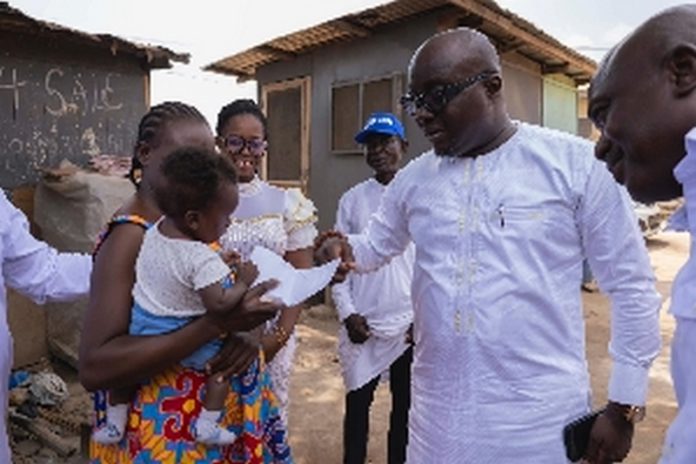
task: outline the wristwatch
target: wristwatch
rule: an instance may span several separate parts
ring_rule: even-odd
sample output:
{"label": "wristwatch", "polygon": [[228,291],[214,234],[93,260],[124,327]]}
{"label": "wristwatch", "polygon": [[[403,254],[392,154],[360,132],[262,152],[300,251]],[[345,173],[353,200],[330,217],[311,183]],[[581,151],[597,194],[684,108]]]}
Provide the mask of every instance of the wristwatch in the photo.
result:
{"label": "wristwatch", "polygon": [[630,423],[635,424],[641,422],[645,418],[646,412],[646,406],[623,405],[623,415],[626,420]]}
{"label": "wristwatch", "polygon": [[611,401],[609,401],[606,408],[606,412],[611,414],[614,418],[621,418],[631,424],[635,424],[643,420],[646,414],[646,407],[627,404],[622,404]]}

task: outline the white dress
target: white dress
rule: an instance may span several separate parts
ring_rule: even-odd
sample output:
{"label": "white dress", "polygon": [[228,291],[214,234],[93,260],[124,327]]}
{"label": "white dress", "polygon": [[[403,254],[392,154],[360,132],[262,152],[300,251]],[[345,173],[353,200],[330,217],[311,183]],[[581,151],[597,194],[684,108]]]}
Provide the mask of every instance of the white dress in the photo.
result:
{"label": "white dress", "polygon": [[[273,251],[282,257],[287,252],[312,247],[317,233],[315,225],[317,219],[316,210],[312,202],[303,195],[299,189],[282,189],[271,185],[255,177],[250,183],[239,183],[240,202],[231,219],[231,224],[220,240],[223,249],[236,251],[246,260],[255,246],[260,245]],[[287,415],[290,374],[296,348],[296,338],[293,332],[285,345],[267,366],[273,382],[273,389],[279,400],[282,417],[287,425]],[[267,323],[266,333],[273,331],[276,320]]]}
{"label": "white dress", "polygon": [[[351,343],[343,323],[339,333],[339,353],[345,386],[348,391],[357,390],[388,369],[410,346],[406,341],[406,333],[413,320],[413,314],[410,289],[413,276],[413,265],[416,248],[411,243],[404,253],[392,259],[389,264],[373,272],[362,274],[351,273],[344,283],[331,286],[333,299],[341,322],[354,312],[365,317],[372,335],[362,344]],[[378,208],[386,186],[371,178],[354,186],[340,198],[335,229],[346,234],[362,232],[367,226],[371,216]]]}
{"label": "white dress", "polygon": [[404,250],[412,240],[416,247],[413,287],[415,341],[407,460],[409,464],[500,463],[560,464],[566,462],[562,439],[563,425],[589,410],[590,389],[585,352],[585,336],[580,287],[583,257],[587,258],[603,291],[609,295],[613,306],[609,353],[613,362],[608,397],[619,403],[643,405],[647,396],[648,370],[660,347],[658,316],[661,301],[638,224],[625,190],[614,182],[605,166],[594,158],[592,144],[567,134],[519,123],[517,133],[497,149],[476,158],[441,157],[426,152],[397,173],[364,234],[349,237],[358,266],[363,270],[373,270]]}

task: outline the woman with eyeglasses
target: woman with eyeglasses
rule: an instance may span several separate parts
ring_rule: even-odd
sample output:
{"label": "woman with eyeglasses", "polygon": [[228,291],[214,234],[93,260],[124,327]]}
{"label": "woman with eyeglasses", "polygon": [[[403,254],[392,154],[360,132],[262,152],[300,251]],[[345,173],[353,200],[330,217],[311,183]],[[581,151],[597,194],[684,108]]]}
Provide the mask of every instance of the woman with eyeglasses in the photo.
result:
{"label": "woman with eyeglasses", "polygon": [[[297,268],[307,268],[313,265],[313,241],[317,234],[315,223],[317,219],[315,206],[297,189],[283,189],[273,186],[259,178],[258,172],[262,159],[267,153],[267,124],[266,117],[254,101],[240,98],[225,106],[219,112],[216,130],[218,148],[233,161],[238,177],[239,204],[231,218],[231,225],[219,241],[225,250],[237,250],[245,260],[257,244],[276,252]],[[280,403],[283,420],[287,425],[287,415],[290,373],[296,347],[294,329],[300,310],[300,306],[284,310],[273,320],[267,323],[261,341],[263,351],[273,383],[273,389]]]}

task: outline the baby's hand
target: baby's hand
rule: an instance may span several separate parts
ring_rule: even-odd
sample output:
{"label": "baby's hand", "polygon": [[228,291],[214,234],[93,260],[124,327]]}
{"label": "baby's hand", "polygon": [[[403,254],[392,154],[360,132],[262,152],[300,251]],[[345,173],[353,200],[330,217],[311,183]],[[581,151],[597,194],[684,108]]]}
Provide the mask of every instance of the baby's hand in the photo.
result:
{"label": "baby's hand", "polygon": [[247,286],[251,286],[258,276],[258,270],[255,264],[250,261],[245,261],[247,262],[242,262],[237,265],[236,277],[238,281],[244,282]]}
{"label": "baby's hand", "polygon": [[223,251],[220,255],[224,262],[230,267],[234,267],[238,266],[241,261],[241,256],[235,251],[232,250],[228,251]]}

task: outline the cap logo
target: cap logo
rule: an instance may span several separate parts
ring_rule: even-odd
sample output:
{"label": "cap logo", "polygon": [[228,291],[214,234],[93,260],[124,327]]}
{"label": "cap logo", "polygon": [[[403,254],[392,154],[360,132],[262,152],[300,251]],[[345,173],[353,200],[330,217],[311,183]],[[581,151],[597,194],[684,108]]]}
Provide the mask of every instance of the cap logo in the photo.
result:
{"label": "cap logo", "polygon": [[391,126],[395,125],[392,119],[388,117],[373,117],[368,120],[366,126],[365,124],[364,129],[368,129],[371,126],[377,124],[382,124]]}

